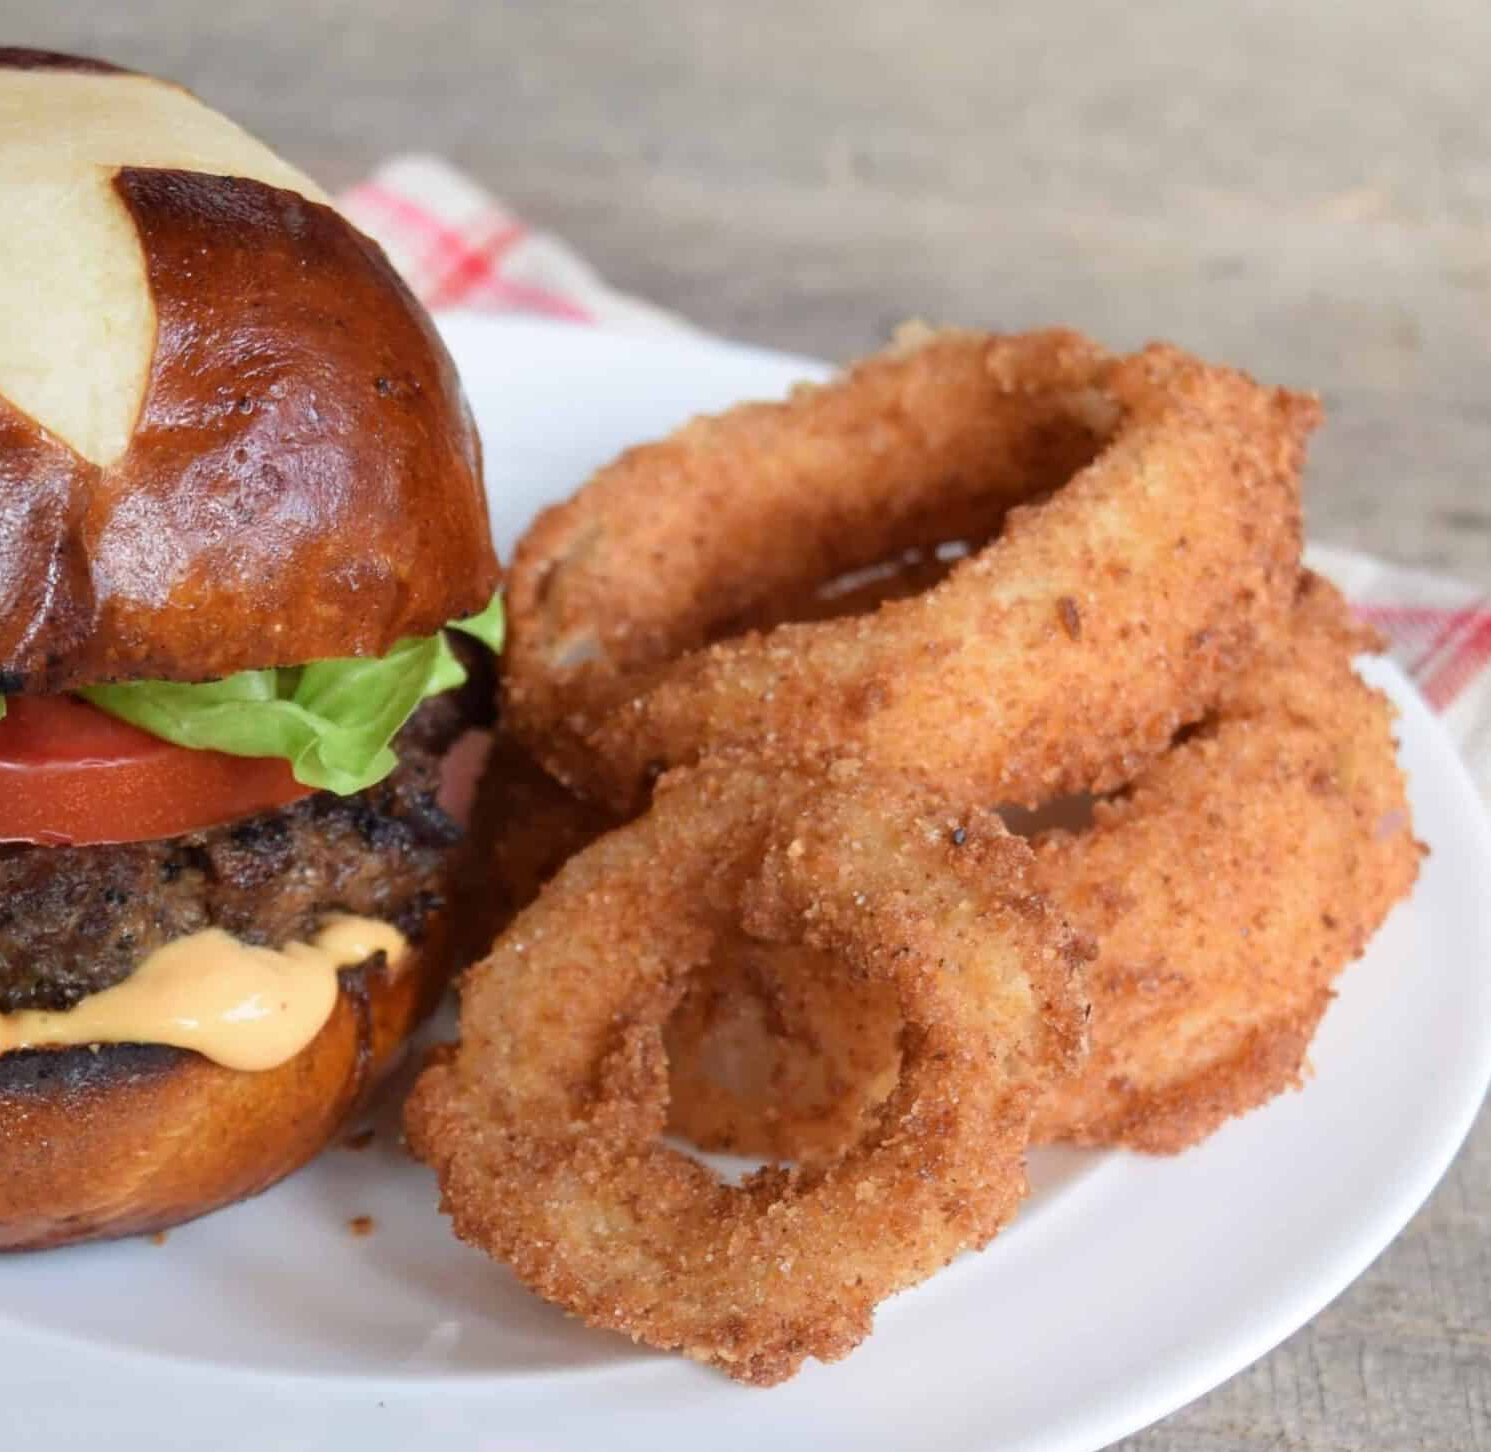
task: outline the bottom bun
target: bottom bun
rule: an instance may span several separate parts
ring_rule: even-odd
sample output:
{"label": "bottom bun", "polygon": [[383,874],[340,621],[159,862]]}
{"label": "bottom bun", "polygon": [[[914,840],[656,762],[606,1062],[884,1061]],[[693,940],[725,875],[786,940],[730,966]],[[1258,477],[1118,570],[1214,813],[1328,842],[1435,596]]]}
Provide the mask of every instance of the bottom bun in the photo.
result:
{"label": "bottom bun", "polygon": [[11,1051],[0,1058],[0,1250],[31,1249],[162,1230],[264,1190],[318,1154],[394,1063],[409,1034],[438,1002],[452,967],[454,933],[445,919],[435,919],[422,943],[389,972],[379,960],[339,973],[340,992],[331,1016],[314,1040],[294,1058],[271,1070],[248,1072],[225,1068],[191,1051],[158,1045],[123,1044]]}

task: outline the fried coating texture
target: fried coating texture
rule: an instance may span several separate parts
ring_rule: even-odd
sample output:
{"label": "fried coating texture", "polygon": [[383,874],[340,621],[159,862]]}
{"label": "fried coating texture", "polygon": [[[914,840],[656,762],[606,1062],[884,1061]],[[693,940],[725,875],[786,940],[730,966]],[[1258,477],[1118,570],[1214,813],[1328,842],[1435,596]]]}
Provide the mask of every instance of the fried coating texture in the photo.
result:
{"label": "fried coating texture", "polygon": [[[921,789],[837,767],[830,782],[809,785],[744,762],[665,777],[650,812],[572,857],[465,980],[459,1047],[422,1074],[405,1112],[411,1146],[439,1171],[443,1203],[459,1235],[511,1265],[524,1283],[588,1322],[714,1365],[740,1380],[764,1386],[787,1378],[810,1356],[832,1361],[868,1333],[874,1304],[993,1237],[1024,1193],[1023,1155],[1032,1111],[1049,1082],[1077,1066],[1084,1044],[1083,945],[1026,883],[1031,852],[990,813],[953,811]],[[801,943],[831,959],[840,975],[892,985],[901,1019],[897,1083],[852,1145],[811,1169],[765,1168],[735,1187],[659,1140],[668,1114],[663,1025],[723,928],[735,925],[759,941]]]}
{"label": "fried coating texture", "polygon": [[[894,994],[861,984],[849,992],[836,982],[832,957],[802,944],[776,944],[753,939],[736,925],[721,922],[702,968],[691,977],[663,1032],[669,1062],[671,1127],[715,1149],[741,1148],[773,1160],[834,1154],[862,1129],[865,1101],[883,1101],[894,1082],[899,1060]],[[474,876],[473,891],[484,895],[480,946],[473,941],[469,959],[476,960],[567,860],[625,819],[578,797],[548,774],[518,742],[498,731],[481,788],[482,818],[491,824],[489,851]]]}
{"label": "fried coating texture", "polygon": [[[1037,802],[1067,792],[1116,788],[1215,703],[1222,685],[1287,614],[1300,552],[1299,468],[1317,404],[1158,344],[1121,358],[1068,331],[1013,336],[941,332],[866,360],[833,384],[693,422],[667,440],[627,452],[566,502],[543,513],[518,548],[510,581],[505,700],[510,726],[563,782],[623,809],[640,804],[656,769],[739,748],[817,769],[840,754],[929,781],[956,800]],[[989,540],[921,594],[883,602],[873,613],[735,632],[775,598],[800,598],[836,575],[951,538]]]}
{"label": "fried coating texture", "polygon": [[[1373,644],[1331,585],[1306,575],[1288,633],[1225,690],[1216,713],[1115,798],[1095,804],[1090,827],[1038,837],[1034,880],[1100,948],[1090,972],[1091,1052],[1082,1071],[1052,1089],[1037,1112],[1032,1143],[1063,1142],[1172,1154],[1195,1144],[1232,1118],[1301,1083],[1310,1041],[1332,996],[1332,983],[1415,881],[1422,849],[1414,839],[1385,698],[1357,677],[1351,655]],[[894,1002],[875,985],[830,983],[807,961],[784,971],[768,957],[718,958],[692,988],[669,1028],[673,1127],[702,1146],[810,1162],[853,1134],[895,1075],[897,1018]]]}
{"label": "fried coating texture", "polygon": [[1036,842],[1037,880],[1103,945],[1092,975],[1094,1053],[1080,1076],[1049,1095],[1037,1117],[1039,1139],[1174,1153],[1202,1140],[1224,1122],[1301,1083],[1308,1049],[1341,969],[1360,956],[1391,907],[1411,890],[1424,849],[1415,839],[1392,733],[1391,703],[1357,676],[1350,658],[1374,642],[1351,618],[1339,592],[1318,577],[1307,577],[1290,634],[1224,693],[1215,721],[1172,751],[1115,801],[1097,804],[1094,825],[1082,834],[1056,833]]}

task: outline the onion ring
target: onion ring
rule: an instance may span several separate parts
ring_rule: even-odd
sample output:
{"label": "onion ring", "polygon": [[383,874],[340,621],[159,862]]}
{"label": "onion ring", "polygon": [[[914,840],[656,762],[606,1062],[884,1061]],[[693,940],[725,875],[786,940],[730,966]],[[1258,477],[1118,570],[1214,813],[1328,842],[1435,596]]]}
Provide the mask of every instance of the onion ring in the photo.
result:
{"label": "onion ring", "polygon": [[1393,706],[1354,672],[1351,656],[1378,643],[1351,619],[1339,592],[1318,577],[1307,577],[1290,636],[1227,691],[1214,724],[1170,753],[1116,802],[1098,805],[1093,829],[1078,835],[1057,832],[1037,841],[1036,880],[1104,945],[1093,975],[1095,1051],[1081,1076],[1051,1093],[1037,1117],[1039,1139],[1174,1154],[1303,1080],[1308,1050],[1339,973],[1362,953],[1392,906],[1412,889],[1424,848],[1415,840],[1392,732]]}
{"label": "onion ring", "polygon": [[[1074,1068],[1084,1044],[1083,944],[1024,883],[1030,851],[990,813],[952,813],[919,789],[862,775],[841,762],[827,784],[807,785],[746,763],[665,777],[646,816],[603,837],[564,866],[464,982],[461,1046],[423,1072],[405,1111],[412,1148],[436,1169],[457,1234],[509,1264],[527,1285],[587,1321],[712,1364],[743,1381],[766,1386],[792,1375],[806,1358],[838,1359],[867,1334],[875,1304],[996,1234],[1024,1192],[1023,1155],[1031,1112],[1048,1081]],[[898,1082],[854,1146],[812,1170],[763,1169],[736,1187],[659,1141],[668,1108],[662,1025],[724,923],[767,941],[799,941],[833,956],[840,973],[893,984],[903,1019]]]}
{"label": "onion ring", "polygon": [[[766,943],[722,923],[704,965],[692,976],[664,1031],[672,1085],[670,1108],[682,1132],[720,1150],[746,1145],[751,1153],[774,1159],[820,1158],[841,1148],[863,1128],[864,1099],[880,1102],[894,1085],[900,1017],[889,1015],[895,996],[841,989],[829,956],[803,945]],[[482,907],[480,922],[468,946],[467,961],[476,961],[567,860],[623,820],[576,795],[549,775],[522,747],[499,730],[490,752],[478,800],[478,820],[487,823],[488,849],[470,874],[468,898]]]}
{"label": "onion ring", "polygon": [[[1161,344],[1118,359],[1072,332],[1018,336],[938,333],[865,361],[837,383],[696,421],[663,442],[628,451],[566,503],[544,512],[518,547],[509,582],[505,699],[510,727],[566,784],[625,809],[639,805],[656,770],[734,748],[817,767],[841,754],[929,781],[957,800],[1037,802],[1065,792],[1113,789],[1214,703],[1222,683],[1287,612],[1301,548],[1298,480],[1305,436],[1319,418],[1314,399],[1270,389]],[[874,615],[794,623],[726,638],[772,602],[907,549],[955,538],[989,540],[925,593],[883,604]]]}
{"label": "onion ring", "polygon": [[[1172,1154],[1199,1142],[1227,1120],[1300,1083],[1311,1038],[1332,996],[1332,984],[1415,880],[1422,849],[1413,837],[1386,699],[1355,675],[1351,655],[1373,644],[1331,585],[1307,575],[1288,635],[1229,687],[1214,719],[1171,750],[1115,800],[1096,804],[1087,830],[1048,832],[1037,839],[1034,883],[1101,945],[1089,975],[1092,1049],[1083,1071],[1052,1089],[1037,1114],[1032,1143],[1063,1142]],[[896,1072],[898,1015],[893,1001],[874,984],[829,982],[806,961],[780,976],[770,958],[720,957],[691,989],[669,1028],[673,1127],[703,1147],[811,1163],[857,1133]]]}

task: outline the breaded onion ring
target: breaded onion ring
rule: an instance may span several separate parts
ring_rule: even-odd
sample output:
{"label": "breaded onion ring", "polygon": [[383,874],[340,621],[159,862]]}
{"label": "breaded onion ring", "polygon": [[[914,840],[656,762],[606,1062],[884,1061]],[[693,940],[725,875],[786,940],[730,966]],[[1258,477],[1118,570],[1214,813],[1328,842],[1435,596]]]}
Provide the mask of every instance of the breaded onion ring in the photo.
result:
{"label": "breaded onion ring", "polygon": [[1361,955],[1384,918],[1415,882],[1423,848],[1415,839],[1392,732],[1393,706],[1357,676],[1350,659],[1377,641],[1353,621],[1336,589],[1317,577],[1307,576],[1289,636],[1225,693],[1216,721],[1170,753],[1116,801],[1097,805],[1093,827],[1081,834],[1055,833],[1036,841],[1036,880],[1103,944],[1093,975],[1093,1056],[1079,1077],[1053,1090],[1038,1115],[1039,1139],[1173,1154],[1203,1139],[1226,1121],[1301,1083],[1308,1049],[1341,970]]}
{"label": "breaded onion ring", "polygon": [[[1037,802],[1065,792],[1116,787],[1214,703],[1221,683],[1284,616],[1299,563],[1299,465],[1318,405],[1158,344],[1117,359],[1070,331],[1007,337],[944,332],[867,360],[834,384],[694,422],[665,441],[628,451],[563,504],[543,512],[518,548],[507,594],[511,633],[504,675],[509,725],[562,781],[625,809],[640,803],[654,770],[734,747],[814,766],[843,754],[929,781],[958,800]],[[989,540],[925,593],[884,604],[873,614],[730,635],[781,596],[800,597],[839,574],[945,539]]]}
{"label": "breaded onion ring", "polygon": [[[892,1014],[894,993],[843,992],[830,956],[802,944],[762,943],[728,924],[721,924],[706,963],[690,979],[681,1001],[663,1029],[673,1087],[670,1110],[687,1131],[694,1130],[715,1149],[743,1145],[768,1158],[790,1159],[836,1152],[863,1129],[864,1100],[882,1101],[895,1081],[900,1016]],[[489,849],[474,867],[470,895],[482,902],[481,942],[472,941],[468,960],[475,961],[567,860],[623,820],[578,797],[543,770],[523,748],[500,730],[492,746],[479,797],[478,818],[489,823]],[[786,1114],[780,1139],[775,1137],[779,1102]],[[819,1023],[833,1025],[826,1035],[816,1031]]]}
{"label": "breaded onion ring", "polygon": [[[741,1381],[767,1385],[789,1377],[807,1357],[840,1358],[868,1333],[874,1304],[992,1237],[1024,1193],[1023,1154],[1031,1112],[1048,1081],[1074,1067],[1083,1043],[1082,945],[1024,884],[1030,850],[990,813],[952,813],[919,790],[837,769],[826,788],[742,764],[666,777],[648,814],[573,857],[465,980],[459,1049],[420,1076],[405,1118],[414,1151],[437,1169],[456,1233],[509,1264],[528,1286],[589,1322],[715,1365]],[[667,1070],[661,1030],[693,970],[706,961],[721,929],[737,923],[760,940],[802,942],[833,957],[840,973],[892,985],[902,1020],[898,1081],[854,1145],[813,1170],[764,1169],[737,1187],[658,1140],[667,1119]]]}
{"label": "breaded onion ring", "polygon": [[[1373,643],[1352,621],[1334,587],[1307,575],[1287,635],[1226,690],[1215,717],[1175,747],[1114,800],[1097,803],[1087,830],[1051,832],[1037,839],[1034,883],[1100,944],[1090,975],[1092,1048],[1084,1070],[1053,1089],[1038,1112],[1032,1142],[1067,1142],[1171,1154],[1195,1144],[1227,1121],[1300,1083],[1309,1044],[1332,995],[1332,984],[1415,880],[1422,848],[1415,842],[1392,737],[1390,704],[1356,676],[1350,657]],[[780,976],[769,955],[718,957],[694,984],[669,1028],[673,1126],[705,1147],[808,1162],[853,1137],[896,1073],[898,1013],[879,985],[829,982],[806,961]]]}

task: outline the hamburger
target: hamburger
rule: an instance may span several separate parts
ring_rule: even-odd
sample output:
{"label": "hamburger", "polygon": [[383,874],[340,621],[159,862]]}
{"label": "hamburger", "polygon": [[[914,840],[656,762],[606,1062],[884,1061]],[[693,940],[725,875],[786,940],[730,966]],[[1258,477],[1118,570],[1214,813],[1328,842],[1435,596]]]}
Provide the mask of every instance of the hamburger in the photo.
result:
{"label": "hamburger", "polygon": [[312,181],[180,87],[94,61],[8,48],[0,61],[0,571],[0,1247],[14,1249],[158,1230],[262,1190],[310,1158],[334,1135],[441,993],[461,937],[451,911],[463,835],[441,786],[453,753],[483,721],[502,623],[476,434],[452,364],[429,320],[374,244],[344,220]]}

